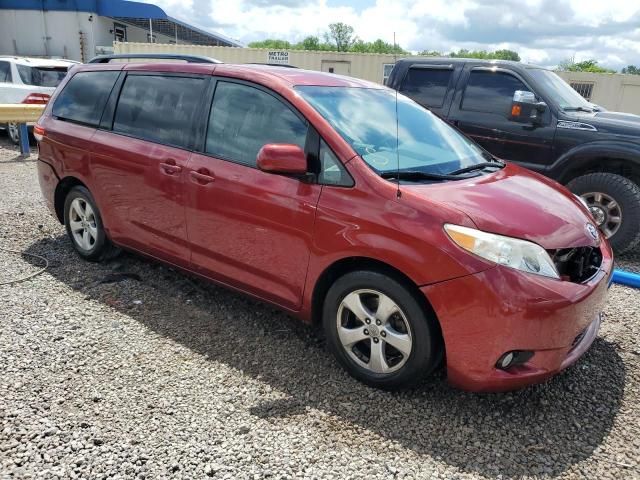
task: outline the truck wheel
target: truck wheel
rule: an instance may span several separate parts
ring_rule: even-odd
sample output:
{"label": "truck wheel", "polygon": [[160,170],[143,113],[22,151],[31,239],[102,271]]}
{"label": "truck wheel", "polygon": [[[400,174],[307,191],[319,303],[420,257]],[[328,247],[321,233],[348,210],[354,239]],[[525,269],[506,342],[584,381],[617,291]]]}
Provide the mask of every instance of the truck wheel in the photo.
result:
{"label": "truck wheel", "polygon": [[585,200],[598,226],[611,243],[613,249],[619,254],[630,250],[640,243],[640,187],[627,178],[620,175],[608,173],[591,173],[573,179],[567,186],[571,191]]}
{"label": "truck wheel", "polygon": [[339,362],[353,377],[371,386],[388,390],[404,389],[413,385],[431,372],[437,365],[440,358],[436,320],[427,312],[408,288],[391,277],[372,271],[353,271],[338,279],[329,290],[324,302],[323,323],[329,346]]}

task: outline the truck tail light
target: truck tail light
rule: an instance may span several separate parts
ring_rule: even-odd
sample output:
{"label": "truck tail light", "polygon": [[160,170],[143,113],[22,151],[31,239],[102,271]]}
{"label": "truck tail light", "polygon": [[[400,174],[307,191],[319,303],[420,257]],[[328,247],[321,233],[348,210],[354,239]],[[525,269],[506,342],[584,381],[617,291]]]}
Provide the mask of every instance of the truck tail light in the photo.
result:
{"label": "truck tail light", "polygon": [[33,135],[36,140],[36,141],[40,142],[42,140],[45,135],[45,129],[41,126],[37,124],[36,124],[33,129]]}
{"label": "truck tail light", "polygon": [[50,98],[50,94],[38,93],[31,93],[21,102],[24,104],[47,104]]}

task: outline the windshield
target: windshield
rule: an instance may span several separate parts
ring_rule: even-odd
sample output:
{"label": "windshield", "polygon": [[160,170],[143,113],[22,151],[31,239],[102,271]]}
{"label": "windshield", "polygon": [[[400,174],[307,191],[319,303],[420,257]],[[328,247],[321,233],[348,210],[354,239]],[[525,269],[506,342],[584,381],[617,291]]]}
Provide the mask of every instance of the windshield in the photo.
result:
{"label": "windshield", "polygon": [[435,174],[446,174],[459,169],[487,162],[492,158],[476,145],[436,116],[416,103],[401,94],[397,94],[398,122],[396,126],[396,95],[393,90],[343,87],[298,86],[297,90],[334,128],[377,173],[382,174],[400,169]]}
{"label": "windshield", "polygon": [[44,87],[57,87],[65,77],[68,69],[61,67],[32,67],[24,65],[17,65],[18,72],[23,83],[29,85]]}
{"label": "windshield", "polygon": [[530,69],[529,71],[534,78],[542,87],[546,95],[550,97],[562,110],[588,109],[590,112],[594,106],[586,100],[567,83],[555,73],[548,70],[540,69]]}

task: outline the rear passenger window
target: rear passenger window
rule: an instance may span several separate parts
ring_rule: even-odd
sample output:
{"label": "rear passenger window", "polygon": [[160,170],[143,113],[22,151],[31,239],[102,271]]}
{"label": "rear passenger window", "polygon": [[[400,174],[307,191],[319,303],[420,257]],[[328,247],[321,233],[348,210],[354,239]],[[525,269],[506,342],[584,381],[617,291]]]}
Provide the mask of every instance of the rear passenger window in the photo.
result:
{"label": "rear passenger window", "polygon": [[125,80],[116,109],[113,127],[113,131],[164,144],[186,148],[190,148],[197,108],[201,101],[205,82],[203,78],[156,75],[130,75]]}
{"label": "rear passenger window", "polygon": [[503,72],[481,71],[472,71],[463,98],[462,109],[503,115],[507,115],[511,108],[514,92],[517,90],[530,90],[519,79],[508,73]]}
{"label": "rear passenger window", "polygon": [[400,91],[419,103],[426,106],[433,107],[442,107],[446,95],[453,70],[449,69],[415,68],[410,68],[402,84]]}
{"label": "rear passenger window", "polygon": [[257,154],[261,147],[270,143],[278,143],[295,144],[304,149],[308,126],[295,113],[276,97],[256,88],[240,84],[219,81],[216,88],[210,116],[206,142],[206,152],[216,156],[252,166],[256,165]]}
{"label": "rear passenger window", "polygon": [[74,75],[66,85],[55,101],[52,112],[55,117],[92,126],[98,126],[106,102],[120,71],[102,71],[100,72],[80,72]]}

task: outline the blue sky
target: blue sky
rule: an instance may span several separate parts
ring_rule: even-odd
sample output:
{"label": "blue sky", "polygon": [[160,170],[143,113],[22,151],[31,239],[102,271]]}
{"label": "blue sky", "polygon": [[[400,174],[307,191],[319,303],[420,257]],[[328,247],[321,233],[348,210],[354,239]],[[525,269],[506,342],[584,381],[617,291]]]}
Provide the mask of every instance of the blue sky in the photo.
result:
{"label": "blue sky", "polygon": [[351,0],[156,0],[143,0],[159,5],[170,15],[208,30],[218,32],[246,43],[267,38],[280,38],[295,42],[309,35],[322,35],[330,23],[340,21],[352,25],[360,38],[370,41],[379,38],[391,42],[395,31],[398,44],[411,51],[434,50],[445,52],[462,48],[492,50],[506,48],[516,50],[524,60],[551,67],[571,57],[578,61],[593,58],[608,67],[619,69],[630,64],[640,65],[640,0]]}

